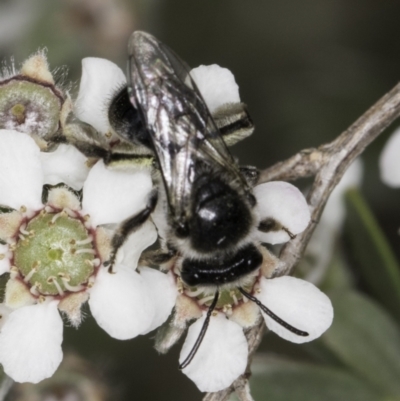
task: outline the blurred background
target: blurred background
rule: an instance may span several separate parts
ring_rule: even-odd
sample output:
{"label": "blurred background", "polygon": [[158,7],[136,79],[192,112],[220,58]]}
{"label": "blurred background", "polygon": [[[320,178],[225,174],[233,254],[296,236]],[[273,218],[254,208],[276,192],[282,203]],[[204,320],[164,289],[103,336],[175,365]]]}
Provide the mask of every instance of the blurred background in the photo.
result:
{"label": "blurred background", "polygon": [[[232,150],[242,163],[264,168],[290,156],[300,150],[330,141],[345,129],[400,80],[399,14],[400,2],[365,0],[289,0],[285,1],[225,0],[0,0],[0,57],[8,62],[12,56],[17,66],[39,48],[47,47],[51,68],[66,66],[76,95],[81,72],[81,58],[89,56],[109,58],[125,70],[127,41],[132,31],[138,29],[150,32],[174,49],[191,67],[215,63],[228,68],[233,72],[240,87],[241,98],[248,106],[256,126],[255,134]],[[256,398],[281,401],[300,400],[369,400],[400,399],[400,333],[398,329],[400,286],[385,292],[385,279],[391,286],[399,274],[397,259],[400,255],[398,228],[400,224],[400,190],[386,188],[379,180],[378,158],[385,141],[396,127],[392,126],[363,154],[364,168],[361,190],[346,198],[349,218],[343,227],[337,227],[333,241],[321,245],[320,251],[329,253],[323,272],[316,282],[334,298],[338,322],[330,334],[314,344],[298,346],[285,343],[270,333],[265,337],[255,364],[254,387]],[[107,388],[90,396],[78,392],[79,398],[66,398],[72,381],[51,383],[36,399],[57,400],[111,399],[126,400],[201,400],[201,395],[194,385],[178,371],[178,345],[167,356],[159,356],[152,348],[152,334],[125,342],[113,340],[98,328],[89,313],[79,330],[67,328],[64,349],[85,358],[81,372],[92,372],[94,383],[100,382]],[[315,255],[309,255],[297,273],[306,276],[315,269]],[[9,397],[13,399],[28,399],[33,390],[25,391],[19,385]],[[379,228],[370,224],[379,222],[383,232],[377,244],[375,234]],[[375,285],[381,276],[385,277],[383,284]],[[367,253],[376,248],[374,257]]]}

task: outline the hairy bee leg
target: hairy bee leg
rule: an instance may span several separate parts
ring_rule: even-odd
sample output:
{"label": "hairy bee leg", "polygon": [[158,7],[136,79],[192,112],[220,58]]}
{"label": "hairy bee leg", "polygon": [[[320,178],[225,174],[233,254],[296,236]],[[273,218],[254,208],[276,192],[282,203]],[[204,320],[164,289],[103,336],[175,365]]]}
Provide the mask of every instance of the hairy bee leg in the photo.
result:
{"label": "hairy bee leg", "polygon": [[264,305],[255,297],[248,293],[240,287],[238,287],[238,290],[246,297],[260,307],[260,309],[279,324],[288,330],[292,332],[297,335],[305,337],[309,335],[309,333],[300,330],[292,326],[280,318]]}
{"label": "hairy bee leg", "polygon": [[267,233],[267,232],[283,230],[284,231],[288,234],[291,240],[295,238],[297,236],[296,235],[292,233],[289,229],[283,226],[278,222],[275,220],[271,218],[266,218],[259,223],[258,229],[259,231]]}
{"label": "hairy bee leg", "polygon": [[104,160],[105,165],[112,168],[117,168],[133,166],[146,166],[151,167],[154,162],[154,156],[145,154],[128,153],[118,152],[110,152]]}
{"label": "hairy bee leg", "polygon": [[143,253],[140,259],[141,262],[146,265],[156,265],[158,266],[168,262],[177,254],[177,251],[173,249],[168,249],[167,251],[159,250],[151,250]]}
{"label": "hairy bee leg", "polygon": [[203,340],[207,330],[210,321],[211,315],[217,304],[219,296],[219,291],[217,290],[215,294],[214,299],[207,312],[207,314],[199,335],[193,347],[188,355],[184,361],[179,365],[179,369],[183,369],[188,366],[193,359],[199,348]]}
{"label": "hairy bee leg", "polygon": [[141,227],[147,220],[152,212],[153,212],[156,206],[158,198],[158,192],[156,188],[150,195],[148,203],[145,209],[125,221],[114,235],[112,239],[112,250],[111,255],[109,260],[104,263],[104,266],[109,266],[109,272],[112,273],[112,269],[115,262],[116,256],[119,249],[124,243],[128,235],[131,234]]}
{"label": "hairy bee leg", "polygon": [[240,166],[239,169],[248,184],[252,187],[256,185],[260,175],[260,171],[254,166],[250,166],[249,165],[245,166]]}

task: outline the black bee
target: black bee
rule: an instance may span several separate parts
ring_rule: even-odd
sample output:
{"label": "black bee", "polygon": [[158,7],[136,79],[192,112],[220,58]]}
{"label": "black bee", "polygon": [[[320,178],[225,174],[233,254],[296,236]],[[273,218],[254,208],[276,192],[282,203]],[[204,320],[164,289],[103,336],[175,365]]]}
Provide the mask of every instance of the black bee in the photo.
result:
{"label": "black bee", "polygon": [[[180,273],[184,283],[192,287],[206,286],[215,288],[215,295],[201,333],[191,353],[181,366],[182,369],[190,363],[204,336],[211,314],[218,300],[220,287],[235,286],[247,297],[258,304],[264,311],[289,330],[301,335],[309,335],[296,329],[280,319],[241,287],[241,279],[260,268],[264,258],[252,239],[252,234],[258,227],[253,211],[256,201],[252,191],[252,185],[258,176],[256,170],[250,168],[240,169],[226,146],[230,136],[244,137],[253,127],[243,104],[236,114],[229,109],[225,110],[225,118],[215,119],[209,111],[184,62],[168,47],[149,34],[138,31],[131,36],[129,44],[128,90],[122,89],[111,105],[109,116],[116,132],[126,141],[150,150],[161,173],[160,190],[166,198],[166,216],[169,228],[167,245],[181,257]],[[134,217],[126,227],[124,234],[148,217],[155,207],[157,200],[154,196],[145,211]]]}

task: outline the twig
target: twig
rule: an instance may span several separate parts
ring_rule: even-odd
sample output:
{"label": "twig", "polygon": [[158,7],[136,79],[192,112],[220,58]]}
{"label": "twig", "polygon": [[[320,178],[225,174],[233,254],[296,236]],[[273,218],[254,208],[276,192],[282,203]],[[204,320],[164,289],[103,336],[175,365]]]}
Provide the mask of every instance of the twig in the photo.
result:
{"label": "twig", "polygon": [[[308,202],[311,214],[311,220],[306,230],[283,247],[280,256],[280,265],[273,276],[277,277],[289,274],[302,256],[321,215],[330,194],[342,177],[348,167],[380,133],[400,115],[400,84],[398,84],[364,114],[353,124],[333,141],[316,149],[303,150],[294,156],[263,171],[260,176],[259,183],[274,180],[295,180],[302,177],[315,176],[313,185],[308,195]],[[257,348],[261,340],[264,321],[262,320],[245,334],[249,343],[249,360],[248,369],[245,374],[237,379],[229,388],[219,392],[206,395],[202,401],[225,401],[234,390],[241,401],[251,400],[250,392],[246,395],[239,389],[246,385],[250,372],[251,357]]]}

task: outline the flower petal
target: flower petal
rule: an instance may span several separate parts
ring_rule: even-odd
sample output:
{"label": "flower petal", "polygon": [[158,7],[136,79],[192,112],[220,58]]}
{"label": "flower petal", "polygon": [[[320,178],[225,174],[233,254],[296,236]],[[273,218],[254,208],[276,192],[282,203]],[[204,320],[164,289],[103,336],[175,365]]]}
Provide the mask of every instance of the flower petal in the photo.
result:
{"label": "flower petal", "polygon": [[[310,220],[310,213],[309,208],[305,199],[301,192],[294,186],[286,182],[278,181],[258,185],[254,189],[254,194],[257,200],[257,209],[259,214],[260,220],[271,219],[278,223],[295,235],[301,233],[307,226]],[[281,229],[276,231],[262,232],[258,231],[258,237],[260,241],[275,244],[289,241],[290,237],[285,230]]]}
{"label": "flower petal", "polygon": [[86,157],[75,148],[72,146],[61,144],[54,152],[41,152],[40,154],[44,175],[44,183],[54,185],[61,183],[65,183],[72,188],[77,190],[81,189],[86,178],[89,172],[89,169],[86,164]]}
{"label": "flower petal", "polygon": [[41,199],[43,180],[43,174],[39,156],[40,152],[38,147],[32,138],[25,134],[9,130],[0,130],[0,148],[2,152],[0,155],[0,204],[18,209],[23,205],[30,209],[38,210],[42,205]]}
{"label": "flower petal", "polygon": [[79,119],[93,126],[98,131],[104,134],[108,132],[110,128],[108,117],[108,104],[113,95],[126,84],[126,78],[123,72],[117,65],[106,59],[89,57],[82,60],[82,75],[78,97],[75,103],[75,113]]}
{"label": "flower petal", "polygon": [[400,152],[400,128],[398,128],[392,135],[386,143],[380,156],[379,163],[381,179],[387,185],[393,187],[400,187],[400,160],[399,156]]}
{"label": "flower petal", "polygon": [[[211,317],[210,324],[202,342],[196,354],[191,362],[183,371],[197,386],[202,392],[212,392],[219,391],[226,388],[238,377],[244,373],[247,364],[248,348],[247,342],[241,327],[237,324],[227,319],[221,314]],[[190,326],[189,330],[182,349],[179,360],[181,364],[192,349],[198,337],[205,319],[205,313],[203,317]]]}
{"label": "flower petal", "polygon": [[111,337],[122,340],[133,338],[147,331],[153,320],[155,313],[154,304],[149,293],[148,288],[143,278],[134,270],[122,265],[118,265],[114,274],[108,272],[106,268],[101,268],[98,273],[96,280],[93,286],[90,290],[89,304],[92,314],[101,328],[107,332]]}
{"label": "flower petal", "polygon": [[1,275],[9,271],[10,267],[10,260],[9,256],[11,256],[11,254],[9,254],[9,250],[8,245],[0,244],[0,275]]}
{"label": "flower petal", "polygon": [[261,279],[260,287],[261,291],[256,297],[277,316],[295,328],[306,332],[310,335],[304,337],[295,334],[285,328],[267,315],[262,313],[268,328],[286,340],[296,343],[302,343],[311,341],[322,335],[331,325],[333,318],[333,309],[330,299],[316,287],[312,284],[303,280],[287,276],[270,279]]}
{"label": "flower petal", "polygon": [[139,170],[135,172],[129,172],[112,170],[105,167],[103,161],[99,161],[90,171],[83,188],[83,209],[90,214],[93,224],[97,225],[111,223],[118,223],[144,209],[146,205],[147,197],[152,188],[152,184],[150,172],[146,170]]}
{"label": "flower petal", "polygon": [[58,301],[51,301],[51,302],[22,307],[12,312],[9,316],[1,330],[0,337],[0,361],[7,375],[18,382],[27,382],[36,383],[51,376],[55,371],[59,365],[62,359],[62,351],[61,346],[62,340],[63,326],[62,321],[57,308]]}
{"label": "flower petal", "polygon": [[203,65],[196,68],[192,69],[190,73],[206,103],[210,111],[213,112],[219,107],[227,103],[240,103],[239,88],[232,73],[229,69],[221,67],[216,64],[207,66]]}
{"label": "flower petal", "polygon": [[148,286],[148,291],[155,305],[155,314],[152,322],[147,331],[147,333],[157,328],[165,322],[171,313],[176,301],[178,293],[176,283],[171,274],[166,274],[154,269],[146,267],[142,267],[140,270],[140,274]]}
{"label": "flower petal", "polygon": [[117,262],[132,268],[136,269],[139,259],[143,251],[157,240],[157,231],[153,223],[149,220],[141,226],[140,229],[129,235],[125,242],[118,252],[116,260]]}

